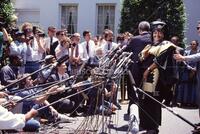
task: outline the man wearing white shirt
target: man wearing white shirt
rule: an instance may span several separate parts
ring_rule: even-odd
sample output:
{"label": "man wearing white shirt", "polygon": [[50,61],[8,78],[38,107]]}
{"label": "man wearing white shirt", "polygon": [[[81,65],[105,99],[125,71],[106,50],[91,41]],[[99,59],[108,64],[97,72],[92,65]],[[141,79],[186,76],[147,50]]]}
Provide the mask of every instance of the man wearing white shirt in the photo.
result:
{"label": "man wearing white shirt", "polygon": [[45,42],[46,54],[54,55],[55,57],[55,49],[57,45],[54,43],[59,40],[55,37],[56,29],[56,28],[52,26],[51,26],[49,27],[48,28],[48,37],[45,38]]}
{"label": "man wearing white shirt", "polygon": [[[44,45],[41,39],[37,34],[35,36],[33,33],[33,28],[32,24],[25,22],[27,23],[24,23],[22,27],[22,31],[24,32],[26,41],[26,48],[27,46],[26,53],[26,60],[25,69],[25,73],[31,73],[39,69],[40,67],[40,63],[38,61],[42,59],[43,54],[45,51],[44,47],[42,46]],[[37,74],[34,74],[33,77],[33,79],[37,78]]]}
{"label": "man wearing white shirt", "polygon": [[[37,115],[37,111],[33,109],[28,112],[25,114],[14,114],[11,112],[10,112],[6,109],[0,105],[0,129],[3,130],[7,130],[11,129],[20,130],[24,128],[25,127],[29,127],[33,129],[29,131],[36,131],[38,130],[40,126],[39,125],[39,121],[37,124],[37,121],[31,120],[30,119],[36,115]],[[2,92],[0,92],[0,98],[4,98],[9,95],[5,94],[7,93]]]}
{"label": "man wearing white shirt", "polygon": [[64,56],[67,55],[69,55],[69,51],[70,39],[67,37],[63,38],[60,42],[60,43],[56,48],[55,50],[56,58],[59,59]]}
{"label": "man wearing white shirt", "polygon": [[87,30],[83,32],[83,36],[85,40],[85,41],[80,44],[82,45],[80,45],[82,50],[80,50],[80,56],[81,60],[86,62],[89,58],[91,58],[95,57],[95,44],[93,40],[91,40],[91,35],[90,31]]}
{"label": "man wearing white shirt", "polygon": [[81,47],[79,43],[80,41],[80,34],[78,33],[74,33],[71,38],[71,43],[70,54],[70,58],[71,72],[70,71],[71,75],[75,75],[79,69],[81,65],[82,62],[80,56],[80,49],[81,51],[80,47]]}
{"label": "man wearing white shirt", "polygon": [[113,32],[112,31],[107,29],[105,32],[105,41],[102,45],[103,55],[104,55],[109,51],[112,49],[115,49],[118,45],[118,44],[113,42]]}

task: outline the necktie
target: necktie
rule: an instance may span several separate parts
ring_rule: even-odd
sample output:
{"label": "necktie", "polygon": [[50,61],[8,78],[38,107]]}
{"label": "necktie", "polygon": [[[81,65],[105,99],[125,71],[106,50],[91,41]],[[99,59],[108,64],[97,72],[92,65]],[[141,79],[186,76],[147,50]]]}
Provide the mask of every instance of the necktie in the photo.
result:
{"label": "necktie", "polygon": [[109,44],[108,42],[108,50],[110,50],[111,46],[110,42]]}
{"label": "necktie", "polygon": [[50,53],[51,55],[53,50],[51,49],[53,49],[52,44],[53,46],[52,42],[53,44],[53,37],[50,37],[50,46],[49,50],[50,48]]}
{"label": "necktie", "polygon": [[89,43],[87,42],[86,46],[88,57],[89,55]]}
{"label": "necktie", "polygon": [[50,37],[50,47],[52,45],[53,41],[53,37]]}
{"label": "necktie", "polygon": [[75,53],[75,57],[78,57],[79,56],[78,45],[77,43]]}

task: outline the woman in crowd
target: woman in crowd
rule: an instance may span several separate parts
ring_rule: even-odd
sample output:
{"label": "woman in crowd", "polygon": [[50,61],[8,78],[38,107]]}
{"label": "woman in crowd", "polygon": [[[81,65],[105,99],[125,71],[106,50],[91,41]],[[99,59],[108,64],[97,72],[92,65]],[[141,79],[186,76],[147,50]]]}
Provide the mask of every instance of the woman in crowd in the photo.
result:
{"label": "woman in crowd", "polygon": [[[179,77],[180,82],[178,86],[177,99],[177,103],[180,103],[181,106],[194,106],[196,103],[196,71],[197,63],[192,63],[190,62],[186,64],[182,63],[182,67],[180,68]],[[199,41],[195,40],[190,43],[190,50],[186,50],[184,55],[186,56],[190,55],[195,54],[199,51],[198,48],[198,42]]]}

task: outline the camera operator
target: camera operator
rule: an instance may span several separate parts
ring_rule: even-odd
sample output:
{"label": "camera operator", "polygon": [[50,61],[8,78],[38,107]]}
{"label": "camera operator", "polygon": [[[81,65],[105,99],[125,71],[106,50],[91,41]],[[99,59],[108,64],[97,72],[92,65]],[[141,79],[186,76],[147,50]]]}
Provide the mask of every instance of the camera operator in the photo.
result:
{"label": "camera operator", "polygon": [[[45,51],[44,47],[42,46],[44,45],[40,36],[37,35],[39,34],[35,34],[35,36],[33,32],[33,28],[32,24],[25,22],[22,26],[22,31],[24,32],[26,41],[27,48],[26,53],[26,60],[25,69],[25,73],[31,73],[39,69],[40,67],[40,63],[38,61],[42,59],[43,54]],[[33,74],[33,79],[37,78],[37,74],[35,74],[34,76]]]}
{"label": "camera operator", "polygon": [[36,40],[38,37],[40,41],[40,44],[42,44],[44,51],[42,55],[42,59],[44,59],[46,55],[45,41],[45,37],[46,35],[45,34],[39,27],[33,26],[33,33],[35,38],[36,36]]}
{"label": "camera operator", "polygon": [[26,57],[26,49],[25,36],[23,32],[19,31],[17,31],[17,32],[13,34],[15,38],[14,39],[10,44],[9,47],[9,55],[16,55],[22,59],[23,60],[22,65],[19,70],[19,73],[22,74],[23,74],[25,70],[24,66]]}

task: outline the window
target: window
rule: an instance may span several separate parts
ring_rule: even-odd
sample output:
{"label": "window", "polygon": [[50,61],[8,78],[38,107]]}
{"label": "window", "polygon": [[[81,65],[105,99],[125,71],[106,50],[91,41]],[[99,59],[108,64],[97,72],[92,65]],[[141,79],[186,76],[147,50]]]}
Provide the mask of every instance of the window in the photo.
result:
{"label": "window", "polygon": [[98,35],[102,34],[103,30],[105,29],[109,29],[113,31],[114,33],[115,17],[115,6],[113,5],[97,5],[97,33]]}
{"label": "window", "polygon": [[64,5],[66,6],[61,6],[61,28],[63,29],[67,29],[67,30],[69,34],[73,34],[73,33],[77,32],[77,6],[75,5]]}

